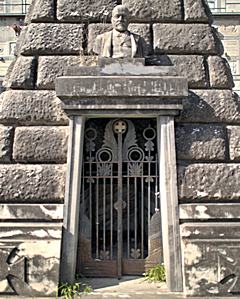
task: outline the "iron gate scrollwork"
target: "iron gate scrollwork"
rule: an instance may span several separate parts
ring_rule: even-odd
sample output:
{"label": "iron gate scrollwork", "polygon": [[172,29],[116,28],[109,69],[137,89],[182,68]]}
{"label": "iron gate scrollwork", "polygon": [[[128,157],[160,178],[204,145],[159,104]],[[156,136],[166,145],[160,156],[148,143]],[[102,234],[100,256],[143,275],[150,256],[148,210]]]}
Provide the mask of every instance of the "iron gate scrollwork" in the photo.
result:
{"label": "iron gate scrollwork", "polygon": [[[151,248],[157,245],[150,241],[152,216],[160,215],[159,182],[156,136],[155,119],[92,119],[87,122],[85,132],[82,190],[80,204],[80,242],[84,244],[85,248],[80,254],[80,271],[90,276],[91,269],[95,271],[92,275],[101,276],[96,270],[96,263],[102,262],[102,274],[109,271],[108,267],[116,269],[111,273],[120,276],[127,272],[141,272],[140,261],[144,261],[155,248]],[[129,262],[130,266],[123,266],[123,261]],[[129,270],[136,265],[135,270]]]}

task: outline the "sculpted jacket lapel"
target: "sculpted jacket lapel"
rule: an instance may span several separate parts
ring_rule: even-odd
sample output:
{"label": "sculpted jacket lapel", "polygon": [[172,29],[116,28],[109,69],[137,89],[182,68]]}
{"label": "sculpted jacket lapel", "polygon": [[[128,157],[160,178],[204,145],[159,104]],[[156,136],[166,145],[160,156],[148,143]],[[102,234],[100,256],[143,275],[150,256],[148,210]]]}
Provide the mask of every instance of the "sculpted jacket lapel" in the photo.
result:
{"label": "sculpted jacket lapel", "polygon": [[110,32],[106,32],[103,36],[104,39],[103,43],[102,56],[105,57],[111,57],[112,55],[112,31],[108,31]]}
{"label": "sculpted jacket lapel", "polygon": [[130,35],[131,39],[132,53],[132,58],[135,57],[135,56],[137,52],[138,47],[137,44],[138,46],[138,41],[139,37],[136,35],[132,33]]}

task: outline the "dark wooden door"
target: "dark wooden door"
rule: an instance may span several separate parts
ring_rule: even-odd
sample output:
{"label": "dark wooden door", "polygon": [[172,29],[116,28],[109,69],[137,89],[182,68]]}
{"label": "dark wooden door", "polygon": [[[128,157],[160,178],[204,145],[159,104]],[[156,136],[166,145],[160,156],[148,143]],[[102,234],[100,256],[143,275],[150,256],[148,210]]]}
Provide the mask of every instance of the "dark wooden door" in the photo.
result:
{"label": "dark wooden door", "polygon": [[162,261],[161,227],[159,187],[158,163],[156,145],[156,134],[155,121],[151,119],[95,119],[87,121],[85,133],[84,152],[83,177],[80,204],[80,222],[78,272],[85,276],[102,277],[120,277],[124,275],[141,275],[149,267]]}

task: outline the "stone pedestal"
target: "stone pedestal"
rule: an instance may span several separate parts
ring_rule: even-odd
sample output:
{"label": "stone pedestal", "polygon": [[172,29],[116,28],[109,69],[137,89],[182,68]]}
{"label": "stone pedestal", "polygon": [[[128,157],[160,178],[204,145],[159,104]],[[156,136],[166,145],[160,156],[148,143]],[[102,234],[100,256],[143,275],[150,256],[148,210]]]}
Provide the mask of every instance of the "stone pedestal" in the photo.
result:
{"label": "stone pedestal", "polygon": [[174,67],[164,66],[144,66],[144,59],[125,59],[121,60],[109,59],[100,59],[98,67],[76,67],[68,70],[68,75],[58,78],[56,82],[56,94],[63,102],[65,111],[71,119],[71,125],[69,147],[67,182],[65,200],[65,208],[63,241],[61,267],[61,280],[73,282],[75,275],[78,235],[79,204],[81,193],[81,174],[83,134],[84,122],[85,118],[100,117],[128,117],[141,118],[145,117],[157,119],[158,133],[160,184],[160,190],[162,217],[164,258],[166,270],[167,282],[170,291],[183,291],[181,256],[177,192],[174,124],[174,118],[182,108],[182,101],[188,94],[187,79],[178,75]]}

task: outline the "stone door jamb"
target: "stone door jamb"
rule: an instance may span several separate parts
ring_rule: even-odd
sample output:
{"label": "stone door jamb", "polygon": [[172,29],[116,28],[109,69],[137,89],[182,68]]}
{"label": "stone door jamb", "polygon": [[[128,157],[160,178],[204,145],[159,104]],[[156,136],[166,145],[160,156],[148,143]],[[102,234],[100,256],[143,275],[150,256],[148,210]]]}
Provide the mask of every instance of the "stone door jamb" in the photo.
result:
{"label": "stone door jamb", "polygon": [[[174,128],[174,116],[157,116],[158,142],[158,147],[160,167],[160,192],[161,204],[162,222],[163,232],[164,263],[166,270],[166,276],[168,289],[172,292],[183,292],[183,280],[181,258],[180,235],[177,185],[176,162],[175,137]],[[70,131],[68,151],[68,164],[66,181],[65,204],[62,246],[60,272],[60,278],[61,282],[66,282],[73,283],[75,279],[77,256],[78,235],[79,225],[79,206],[81,190],[81,180],[84,132],[85,117],[76,115],[70,117]],[[148,117],[146,114],[144,117]]]}

